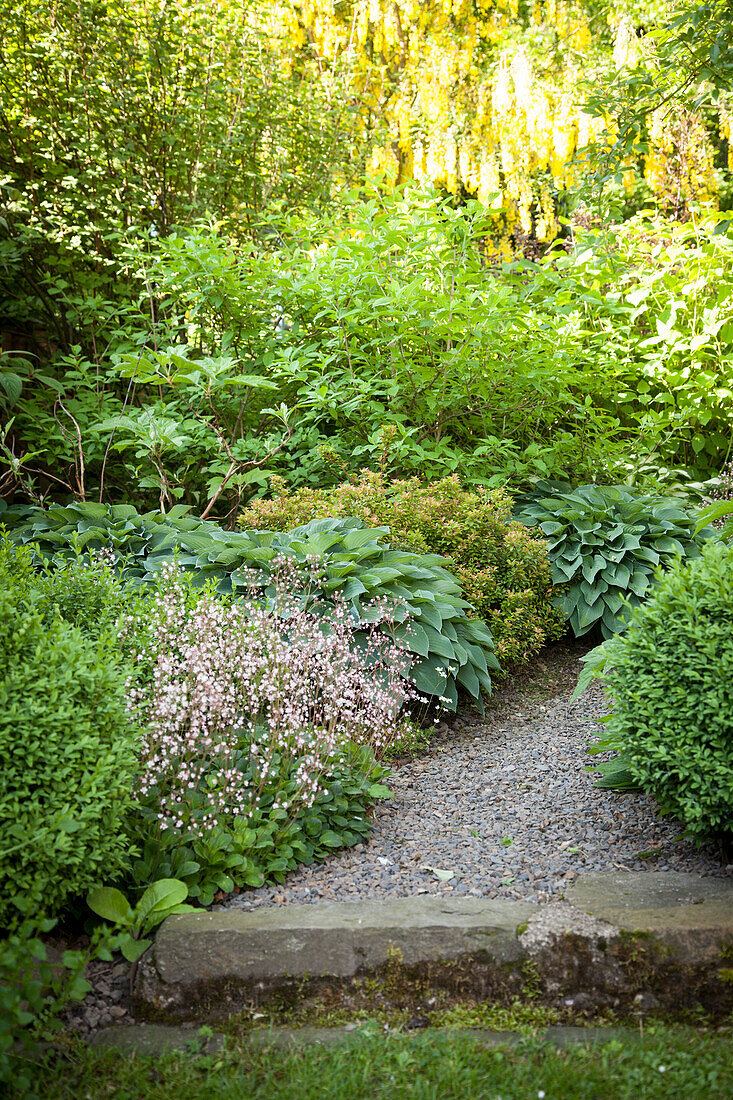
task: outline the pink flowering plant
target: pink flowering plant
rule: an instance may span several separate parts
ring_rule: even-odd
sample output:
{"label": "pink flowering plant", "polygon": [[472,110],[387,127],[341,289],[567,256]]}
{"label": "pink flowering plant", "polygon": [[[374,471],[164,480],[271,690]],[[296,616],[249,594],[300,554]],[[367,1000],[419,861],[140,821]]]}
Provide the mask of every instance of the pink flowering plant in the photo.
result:
{"label": "pink flowering plant", "polygon": [[360,624],[344,601],[329,601],[328,610],[303,591],[302,568],[283,560],[269,580],[268,595],[251,590],[244,600],[225,599],[209,588],[195,589],[191,576],[170,563],[162,567],[157,587],[124,622],[123,634],[139,673],[130,680],[128,704],[131,719],[142,728],[137,834],[143,851],[135,872],[140,883],[163,874],[187,880],[191,895],[207,902],[215,890],[262,883],[265,876],[281,878],[294,862],[309,861],[336,845],[355,843],[368,831],[367,806],[374,798],[389,793],[376,781],[385,774],[375,760],[406,732],[405,705],[417,697],[408,679],[410,654],[389,636],[389,611],[375,606],[370,625]]}

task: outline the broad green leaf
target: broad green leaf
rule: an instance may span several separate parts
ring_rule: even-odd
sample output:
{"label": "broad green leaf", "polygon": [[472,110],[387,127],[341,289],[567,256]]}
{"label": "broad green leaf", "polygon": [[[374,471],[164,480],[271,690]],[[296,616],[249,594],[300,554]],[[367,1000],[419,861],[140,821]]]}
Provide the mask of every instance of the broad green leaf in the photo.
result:
{"label": "broad green leaf", "polygon": [[89,892],[87,896],[87,903],[90,909],[98,915],[115,924],[127,925],[131,923],[132,917],[132,910],[127,898],[117,889],[113,887],[98,887]]}

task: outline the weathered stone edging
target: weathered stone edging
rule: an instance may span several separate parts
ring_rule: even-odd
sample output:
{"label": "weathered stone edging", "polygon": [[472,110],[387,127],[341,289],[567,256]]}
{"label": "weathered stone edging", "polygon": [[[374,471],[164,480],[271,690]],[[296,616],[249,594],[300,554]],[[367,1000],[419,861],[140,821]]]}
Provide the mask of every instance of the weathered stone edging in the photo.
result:
{"label": "weathered stone edging", "polygon": [[393,900],[195,913],[169,918],[160,929],[154,946],[139,966],[135,992],[137,1010],[151,1018],[203,1020],[225,1016],[248,1006],[292,1003],[315,997],[334,1006],[364,1001],[367,993],[379,1007],[415,1005],[436,995],[501,1002],[531,992],[549,1003],[608,1007],[621,1014],[644,1010],[671,1013],[699,1005],[715,1016],[733,1010],[733,885],[729,879],[703,878],[689,873],[585,873],[567,893],[565,902],[542,905],[496,899],[416,897]]}
{"label": "weathered stone edging", "polygon": [[[227,1037],[221,1033],[214,1033],[202,1038],[191,1028],[155,1024],[139,1025],[109,1027],[95,1033],[89,1041],[91,1046],[103,1050],[115,1049],[140,1055],[156,1056],[170,1050],[186,1050],[203,1054],[217,1053],[225,1047]],[[346,1027],[304,1027],[300,1028],[272,1027],[254,1029],[238,1039],[238,1043],[254,1047],[273,1047],[285,1049],[311,1045],[340,1046],[357,1042],[364,1036],[364,1030],[350,1025]],[[632,1040],[638,1037],[638,1031],[613,1027],[575,1027],[553,1026],[536,1033],[539,1038],[558,1047],[604,1043],[615,1039]],[[410,1038],[424,1035],[454,1037],[475,1042],[488,1048],[517,1044],[524,1037],[518,1032],[493,1030],[482,1028],[431,1028],[411,1031],[398,1030],[389,1034]]]}

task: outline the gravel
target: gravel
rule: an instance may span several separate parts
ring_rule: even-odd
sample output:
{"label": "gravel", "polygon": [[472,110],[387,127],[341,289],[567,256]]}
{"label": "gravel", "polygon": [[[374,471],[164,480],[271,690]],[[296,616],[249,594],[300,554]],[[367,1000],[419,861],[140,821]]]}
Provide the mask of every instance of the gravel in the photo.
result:
{"label": "gravel", "polygon": [[573,704],[570,700],[583,647],[557,647],[535,665],[526,680],[501,691],[485,718],[470,710],[459,713],[451,728],[442,722],[425,752],[396,768],[388,784],[395,797],[375,808],[373,829],[368,842],[334,854],[326,862],[290,873],[284,885],[247,891],[224,899],[219,906],[249,909],[265,906],[397,897],[431,893],[542,901],[557,897],[583,870],[692,871],[708,876],[730,873],[716,847],[699,848],[682,838],[682,825],[658,814],[653,800],[645,795],[597,789],[586,767],[600,758],[586,754],[585,747],[599,732],[597,721],[608,709],[601,687],[595,685]]}

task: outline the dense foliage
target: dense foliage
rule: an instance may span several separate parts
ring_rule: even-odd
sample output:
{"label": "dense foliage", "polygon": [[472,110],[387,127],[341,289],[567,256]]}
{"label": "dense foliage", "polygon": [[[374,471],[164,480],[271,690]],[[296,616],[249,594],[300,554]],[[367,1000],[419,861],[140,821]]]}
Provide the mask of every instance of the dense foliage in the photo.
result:
{"label": "dense foliage", "polygon": [[165,565],[152,593],[144,593],[138,607],[124,619],[124,641],[140,673],[129,691],[128,708],[142,727],[136,806],[128,826],[141,854],[132,870],[140,886],[161,877],[183,880],[191,897],[209,905],[216,891],[263,884],[265,877],[279,879],[298,862],[311,862],[334,847],[355,843],[367,833],[366,804],[388,791],[377,783],[381,771],[374,758],[399,737],[404,723],[400,711],[412,695],[405,679],[410,664],[407,652],[379,633],[376,626],[356,639],[358,624],[343,604],[327,619],[301,604],[294,592],[295,570],[285,561],[273,578],[274,596],[266,605],[222,599],[210,588],[194,589],[191,575]]}
{"label": "dense foliage", "polygon": [[568,484],[548,482],[540,485],[516,504],[516,515],[523,522],[539,528],[547,538],[554,584],[559,585],[558,602],[575,636],[579,637],[598,627],[606,639],[623,629],[629,612],[647,596],[657,569],[674,561],[677,555],[696,557],[705,538],[714,533],[712,528],[704,527],[698,531],[696,518],[681,502],[620,486],[582,485],[574,489]]}
{"label": "dense foliage", "polygon": [[527,306],[540,312],[548,326],[573,343],[597,378],[607,380],[604,388],[586,374],[587,393],[604,408],[609,400],[627,440],[627,455],[619,467],[624,479],[673,481],[690,468],[705,478],[718,471],[729,454],[733,432],[733,328],[728,307],[733,289],[733,237],[728,220],[710,214],[679,224],[647,212],[616,227],[574,235],[574,247],[568,253],[554,250],[539,264],[504,267],[505,277],[524,290]]}
{"label": "dense foliage", "polygon": [[365,473],[332,489],[289,489],[285,483],[276,479],[272,498],[255,500],[239,517],[242,528],[265,527],[285,531],[316,518],[331,516],[358,516],[364,523],[388,526],[392,544],[437,553],[448,558],[466,597],[491,628],[496,655],[502,666],[528,660],[545,642],[564,629],[564,617],[551,603],[551,577],[544,544],[511,519],[511,502],[504,491],[479,488],[474,491],[463,490],[456,476],[427,484],[416,478],[404,481],[388,480],[378,473]]}
{"label": "dense foliage", "polygon": [[55,916],[63,905],[104,878],[118,876],[128,865],[130,845],[123,828],[124,815],[129,807],[136,766],[136,730],[129,720],[125,704],[127,667],[115,658],[110,638],[91,639],[64,621],[52,606],[44,615],[34,590],[28,553],[4,547],[0,561],[0,751],[4,764],[0,814],[2,845],[0,852],[1,916],[6,922],[15,913]]}
{"label": "dense foliage", "polygon": [[[11,532],[0,553],[0,752],[7,766],[0,804],[0,917],[14,925],[0,942],[0,1080],[12,1074],[14,1042],[63,1003],[61,983],[41,957],[52,918],[87,889],[125,935],[130,959],[167,908],[258,885],[368,836],[370,804],[387,794],[382,756],[423,738],[424,699],[455,709],[461,690],[478,705],[500,666],[527,659],[562,629],[621,631],[629,609],[656,591],[616,651],[619,704],[610,746],[624,751],[607,782],[643,785],[697,834],[729,834],[730,751],[726,739],[729,557],[713,549],[652,587],[655,567],[696,554],[710,536],[705,517],[730,532],[727,504],[696,514],[661,493],[682,493],[697,506],[729,463],[733,442],[733,234],[729,206],[731,0],[682,3],[575,0],[417,4],[410,0],[242,4],[0,0],[0,516]],[[82,993],[79,956],[66,956],[70,996]],[[510,497],[538,485],[520,504],[521,527],[510,518]]]}
{"label": "dense foliage", "polygon": [[674,814],[695,838],[717,837],[730,841],[733,831],[733,732],[731,728],[733,668],[733,547],[710,541],[696,561],[679,563],[668,571],[645,604],[636,611],[626,632],[609,640],[587,657],[583,683],[600,675],[613,703],[604,738],[596,748],[621,750],[621,760],[607,769],[625,768],[635,783],[654,796],[663,811]]}
{"label": "dense foliage", "polygon": [[264,589],[267,597],[283,557],[300,566],[292,584],[305,598],[328,612],[337,597],[349,605],[357,622],[368,623],[381,618],[386,604],[394,621],[389,633],[414,655],[410,677],[424,695],[440,697],[455,709],[459,686],[481,706],[481,691],[491,691],[490,669],[498,668],[491,633],[483,622],[468,617],[471,607],[462,597],[460,585],[440,556],[390,548],[386,529],[366,529],[358,518],[315,521],[285,533],[261,531],[231,532],[174,508],[168,515],[152,513],[140,516],[132,507],[78,504],[63,507],[5,510],[4,517],[15,543],[32,543],[56,563],[66,561],[80,549],[107,549],[121,556],[122,575],[139,580],[151,579],[174,555],[181,567],[194,571],[199,582],[212,581],[221,592],[246,594],[253,588]]}
{"label": "dense foliage", "polygon": [[[278,29],[262,10],[256,20],[244,5],[219,6],[205,2],[173,8],[157,0],[105,4],[24,0],[19,4],[0,3],[0,90],[4,109],[0,117],[0,205],[4,214],[0,242],[0,292],[6,301],[5,322],[22,333],[42,329],[47,346],[67,352],[81,342],[102,356],[139,318],[137,296],[147,281],[142,257],[173,229],[209,217],[246,231],[269,203],[296,207],[328,200],[332,176],[347,174],[352,143],[349,105],[333,95],[341,84],[337,75],[304,88],[303,79],[311,61],[305,51],[289,72],[279,61]],[[137,259],[128,256],[129,245],[139,244]]]}

